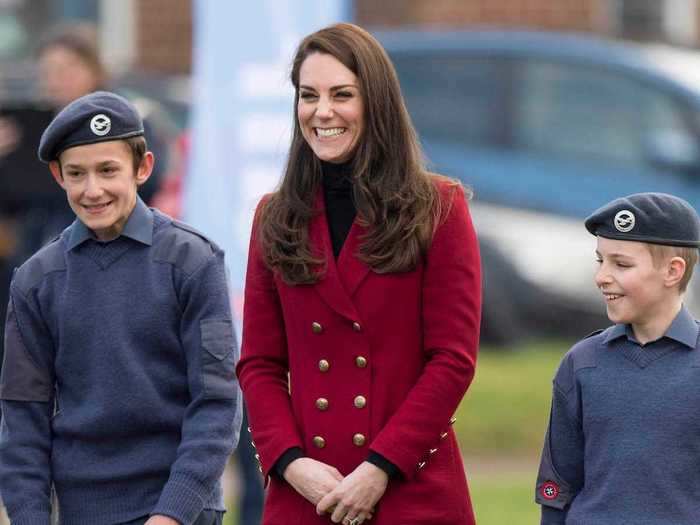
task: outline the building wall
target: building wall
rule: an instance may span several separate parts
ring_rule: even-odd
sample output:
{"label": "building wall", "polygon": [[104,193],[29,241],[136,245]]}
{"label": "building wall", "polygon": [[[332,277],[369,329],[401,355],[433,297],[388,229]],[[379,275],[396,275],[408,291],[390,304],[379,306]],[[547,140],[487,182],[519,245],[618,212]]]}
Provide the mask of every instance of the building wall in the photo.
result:
{"label": "building wall", "polygon": [[554,30],[600,31],[601,0],[453,0],[384,0],[380,2],[373,0],[355,0],[356,19],[360,25],[393,27],[406,25],[417,26],[435,26],[449,28],[456,28],[474,25],[500,26]]}
{"label": "building wall", "polygon": [[192,33],[191,0],[136,0],[134,4],[137,41],[137,53],[135,69],[151,72],[174,74],[185,74],[190,72],[192,55]]}
{"label": "building wall", "polygon": [[[633,20],[624,21],[620,19],[620,7],[625,2],[636,2],[636,0],[366,0],[348,0],[353,2],[355,22],[368,28],[387,27],[394,28],[402,26],[453,29],[477,26],[496,26],[514,28],[586,32],[619,37],[630,36],[635,29]],[[134,68],[144,71],[171,74],[188,74],[191,68],[192,21],[191,16],[192,0],[132,0],[136,25],[137,44]],[[697,46],[699,30],[685,30],[681,36],[673,27],[678,26],[679,18],[696,19],[695,28],[700,27],[700,0],[664,0],[674,15],[667,20],[666,34],[659,37],[640,37],[664,40],[683,45]]]}

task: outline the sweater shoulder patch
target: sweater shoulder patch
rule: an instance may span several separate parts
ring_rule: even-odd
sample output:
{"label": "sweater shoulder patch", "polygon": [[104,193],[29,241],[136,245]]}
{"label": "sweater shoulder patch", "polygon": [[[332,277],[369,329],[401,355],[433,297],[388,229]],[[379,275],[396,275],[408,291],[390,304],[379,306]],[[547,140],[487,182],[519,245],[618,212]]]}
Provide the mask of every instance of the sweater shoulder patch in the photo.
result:
{"label": "sweater shoulder patch", "polygon": [[587,368],[595,368],[597,365],[597,349],[599,345],[599,337],[603,330],[599,330],[590,334],[575,344],[565,355],[555,376],[554,383],[562,392],[567,393],[574,387],[576,381],[575,376],[578,371]]}
{"label": "sweater shoulder patch", "polygon": [[154,259],[172,264],[188,275],[192,273],[214,254],[220,251],[219,247],[205,235],[190,226],[172,219],[171,224],[161,229],[154,241]]}
{"label": "sweater shoulder patch", "polygon": [[598,364],[596,359],[597,355],[596,351],[600,342],[600,335],[605,331],[601,329],[602,330],[597,330],[589,334],[573,346],[570,352],[572,363],[572,370],[574,374],[579,370],[586,368],[594,368]]}
{"label": "sweater shoulder patch", "polygon": [[42,281],[45,276],[53,272],[60,271],[65,271],[66,267],[65,254],[64,247],[60,241],[60,237],[57,237],[50,242],[38,251],[16,270],[14,278],[14,285],[25,295]]}

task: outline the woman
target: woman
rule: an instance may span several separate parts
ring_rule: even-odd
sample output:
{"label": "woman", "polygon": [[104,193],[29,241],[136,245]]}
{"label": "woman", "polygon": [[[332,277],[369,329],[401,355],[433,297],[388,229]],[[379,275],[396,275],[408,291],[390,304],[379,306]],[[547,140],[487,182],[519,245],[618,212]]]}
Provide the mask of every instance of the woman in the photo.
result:
{"label": "woman", "polygon": [[263,520],[264,525],[359,524],[370,518],[375,525],[464,525],[474,523],[461,456],[449,423],[474,374],[480,313],[480,270],[477,244],[461,185],[426,172],[391,61],[375,39],[356,25],[338,24],[312,34],[300,43],[290,76],[296,91],[294,131],[284,178],[278,191],[264,198],[258,209],[252,233],[245,294],[243,351],[238,368],[261,468],[270,485]]}

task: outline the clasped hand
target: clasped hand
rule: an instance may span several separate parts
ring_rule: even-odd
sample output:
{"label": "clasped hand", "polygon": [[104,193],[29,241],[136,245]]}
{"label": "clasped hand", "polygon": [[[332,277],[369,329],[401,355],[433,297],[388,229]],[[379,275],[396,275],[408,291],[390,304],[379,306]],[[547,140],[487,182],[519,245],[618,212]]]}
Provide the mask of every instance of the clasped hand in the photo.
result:
{"label": "clasped hand", "polygon": [[373,509],[386,490],[389,478],[386,473],[371,463],[363,462],[354,471],[344,478],[336,468],[310,458],[299,458],[290,464],[283,475],[289,484],[306,499],[314,505],[318,514],[331,513],[331,521],[338,524],[345,518],[349,520],[357,518],[359,523],[372,517]]}

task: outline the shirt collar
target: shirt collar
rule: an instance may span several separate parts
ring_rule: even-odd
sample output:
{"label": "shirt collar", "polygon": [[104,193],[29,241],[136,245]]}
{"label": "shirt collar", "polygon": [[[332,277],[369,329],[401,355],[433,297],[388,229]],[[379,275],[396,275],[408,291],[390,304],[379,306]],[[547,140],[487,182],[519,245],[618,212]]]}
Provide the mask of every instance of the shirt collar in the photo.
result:
{"label": "shirt collar", "polygon": [[[152,245],[153,233],[153,212],[145,205],[141,199],[137,195],[136,203],[120,235],[142,243],[149,246]],[[96,240],[93,232],[80,220],[76,219],[70,227],[68,233],[68,237],[66,247],[66,251],[70,251],[84,242],[90,239]]]}
{"label": "shirt collar", "polygon": [[[690,348],[694,349],[697,343],[698,337],[698,326],[694,318],[686,308],[683,306],[667,330],[663,337],[669,338],[681,343]],[[625,324],[615,324],[609,331],[604,340],[606,344],[625,335],[629,340],[635,340],[630,326]]]}

